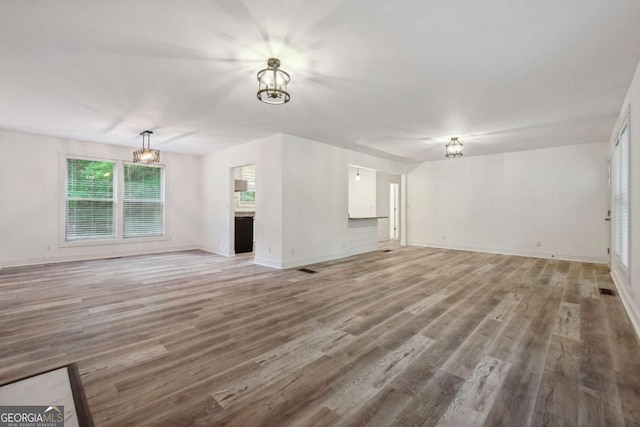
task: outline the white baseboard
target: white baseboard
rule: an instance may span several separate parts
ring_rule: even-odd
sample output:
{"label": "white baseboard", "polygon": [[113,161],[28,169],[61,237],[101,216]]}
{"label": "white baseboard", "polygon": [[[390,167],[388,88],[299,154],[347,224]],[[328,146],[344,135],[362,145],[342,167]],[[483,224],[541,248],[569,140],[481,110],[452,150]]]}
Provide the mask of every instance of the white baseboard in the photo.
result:
{"label": "white baseboard", "polygon": [[628,289],[628,285],[626,281],[617,271],[615,268],[611,268],[611,276],[627,314],[630,319],[638,337],[640,340],[640,311],[636,306]]}
{"label": "white baseboard", "polygon": [[204,245],[200,245],[198,248],[199,249],[210,253],[227,257],[233,256],[235,254],[228,251],[224,251],[220,250],[210,247]]}
{"label": "white baseboard", "polygon": [[282,263],[275,261],[265,259],[256,257],[254,257],[254,263],[263,266],[271,267],[272,268],[281,269],[285,268]]}
{"label": "white baseboard", "polygon": [[424,242],[409,241],[408,246],[414,246],[427,247],[441,249],[460,250],[465,251],[491,253],[497,254],[530,257],[536,258],[553,259],[601,264],[607,264],[608,260],[606,256],[599,257],[568,254],[561,254],[538,251],[526,251],[496,248],[477,247],[473,246],[459,245],[448,245],[440,243]]}
{"label": "white baseboard", "polygon": [[169,248],[128,250],[120,250],[91,254],[79,255],[81,254],[67,255],[54,255],[46,257],[38,257],[26,259],[11,259],[3,261],[1,268],[19,267],[77,261],[104,259],[109,258],[130,256],[154,254],[190,250],[195,250],[200,249],[199,245],[191,244],[193,245],[180,245]]}
{"label": "white baseboard", "polygon": [[287,269],[305,266],[307,265],[344,258],[359,254],[375,251],[378,248],[367,248],[365,249],[359,248],[355,250],[353,249],[338,253],[315,257],[305,258],[281,262],[255,257],[254,259],[254,263],[260,265],[280,269]]}
{"label": "white baseboard", "polygon": [[316,257],[307,258],[288,261],[283,263],[283,268],[293,268],[328,261],[348,257],[355,254],[348,252],[344,251],[339,253]]}

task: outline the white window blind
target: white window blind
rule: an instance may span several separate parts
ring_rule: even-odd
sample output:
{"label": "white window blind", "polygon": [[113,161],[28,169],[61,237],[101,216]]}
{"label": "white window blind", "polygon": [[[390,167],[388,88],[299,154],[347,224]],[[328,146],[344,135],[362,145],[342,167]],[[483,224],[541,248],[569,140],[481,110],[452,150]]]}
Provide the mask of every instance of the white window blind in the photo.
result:
{"label": "white window blind", "polygon": [[116,238],[115,211],[116,206],[114,184],[115,163],[107,161],[97,161],[67,158],[66,212],[65,241],[72,241],[93,239]]}
{"label": "white window blind", "polygon": [[619,259],[622,265],[628,268],[629,228],[629,134],[628,125],[624,125],[623,129],[619,134],[613,154],[612,162],[613,166],[612,176],[613,180],[613,197],[612,234],[613,252]]}
{"label": "white window blind", "polygon": [[244,203],[255,204],[255,165],[249,165],[241,167],[241,179],[247,181],[247,191],[241,192],[240,195],[240,202]]}
{"label": "white window blind", "polygon": [[160,236],[164,235],[164,204],[163,175],[164,169],[161,167],[125,164],[124,169],[124,238]]}

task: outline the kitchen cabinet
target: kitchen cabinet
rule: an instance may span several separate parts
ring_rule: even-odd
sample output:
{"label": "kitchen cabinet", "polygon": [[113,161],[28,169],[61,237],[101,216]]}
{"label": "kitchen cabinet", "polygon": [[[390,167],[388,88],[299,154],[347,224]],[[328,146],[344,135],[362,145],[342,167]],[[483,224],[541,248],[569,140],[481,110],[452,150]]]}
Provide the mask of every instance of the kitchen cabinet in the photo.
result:
{"label": "kitchen cabinet", "polygon": [[234,249],[236,254],[251,252],[253,251],[253,225],[254,217],[250,216],[235,216],[235,242]]}

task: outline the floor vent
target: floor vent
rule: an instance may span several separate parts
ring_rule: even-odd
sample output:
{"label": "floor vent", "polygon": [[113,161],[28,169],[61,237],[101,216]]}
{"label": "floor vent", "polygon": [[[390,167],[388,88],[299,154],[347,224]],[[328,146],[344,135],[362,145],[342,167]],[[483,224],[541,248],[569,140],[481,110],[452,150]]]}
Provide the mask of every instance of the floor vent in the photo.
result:
{"label": "floor vent", "polygon": [[600,294],[605,295],[615,296],[616,295],[614,290],[605,288],[599,288]]}
{"label": "floor vent", "polygon": [[385,249],[387,250],[383,250],[380,252],[386,252],[384,253],[389,252],[393,251],[390,249]]}
{"label": "floor vent", "polygon": [[310,274],[314,274],[318,272],[310,269],[304,268],[300,268],[302,269],[298,269],[298,271]]}

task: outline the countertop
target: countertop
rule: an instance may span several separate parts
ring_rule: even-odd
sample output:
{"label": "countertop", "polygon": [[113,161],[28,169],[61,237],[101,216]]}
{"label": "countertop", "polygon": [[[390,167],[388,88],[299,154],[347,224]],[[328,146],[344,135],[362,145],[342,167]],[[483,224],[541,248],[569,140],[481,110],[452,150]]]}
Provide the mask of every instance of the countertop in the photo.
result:
{"label": "countertop", "polygon": [[235,217],[255,217],[255,212],[253,211],[237,211],[233,213]]}

